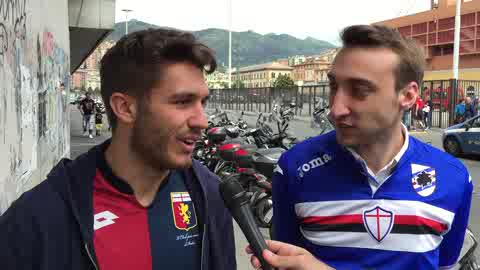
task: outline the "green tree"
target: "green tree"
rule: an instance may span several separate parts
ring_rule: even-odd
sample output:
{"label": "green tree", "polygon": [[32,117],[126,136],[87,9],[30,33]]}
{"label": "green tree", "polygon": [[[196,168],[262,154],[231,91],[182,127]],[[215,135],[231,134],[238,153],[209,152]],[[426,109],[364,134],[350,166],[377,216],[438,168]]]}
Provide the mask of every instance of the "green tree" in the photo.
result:
{"label": "green tree", "polygon": [[235,80],[232,84],[232,88],[234,89],[238,89],[237,88],[241,89],[245,88],[245,84],[242,81],[238,80],[236,82]]}
{"label": "green tree", "polygon": [[273,86],[275,87],[273,88],[290,88],[295,86],[294,82],[288,75],[284,75],[280,74],[276,79]]}
{"label": "green tree", "polygon": [[224,89],[228,88],[228,82],[221,82],[220,85],[221,83],[221,88]]}

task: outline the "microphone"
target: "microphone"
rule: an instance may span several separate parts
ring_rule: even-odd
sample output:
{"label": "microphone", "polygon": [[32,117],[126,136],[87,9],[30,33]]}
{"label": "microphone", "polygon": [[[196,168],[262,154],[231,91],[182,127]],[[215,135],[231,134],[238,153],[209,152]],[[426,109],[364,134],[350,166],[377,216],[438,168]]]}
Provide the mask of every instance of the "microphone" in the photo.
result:
{"label": "microphone", "polygon": [[236,220],[247,239],[255,255],[259,260],[263,270],[274,270],[264,259],[262,255],[262,250],[268,249],[265,240],[257,226],[250,208],[248,199],[245,191],[237,180],[232,177],[229,177],[220,183],[219,189],[221,196],[224,201],[226,206],[233,217]]}

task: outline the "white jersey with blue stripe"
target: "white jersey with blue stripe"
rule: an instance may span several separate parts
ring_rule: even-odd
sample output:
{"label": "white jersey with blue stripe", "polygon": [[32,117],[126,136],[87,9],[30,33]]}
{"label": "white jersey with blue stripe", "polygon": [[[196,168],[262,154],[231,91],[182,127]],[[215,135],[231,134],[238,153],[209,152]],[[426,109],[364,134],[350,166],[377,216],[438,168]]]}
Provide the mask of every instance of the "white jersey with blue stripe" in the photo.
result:
{"label": "white jersey with blue stripe", "polygon": [[273,177],[274,229],[274,239],[290,243],[304,247],[321,260],[338,269],[431,269],[448,268],[456,263],[461,249],[468,221],[473,186],[467,170],[461,162],[447,154],[410,136],[408,148],[397,164],[389,178],[373,193],[368,181],[369,174],[347,149],[337,143],[334,131],[327,134],[309,139],[297,145],[282,155]]}

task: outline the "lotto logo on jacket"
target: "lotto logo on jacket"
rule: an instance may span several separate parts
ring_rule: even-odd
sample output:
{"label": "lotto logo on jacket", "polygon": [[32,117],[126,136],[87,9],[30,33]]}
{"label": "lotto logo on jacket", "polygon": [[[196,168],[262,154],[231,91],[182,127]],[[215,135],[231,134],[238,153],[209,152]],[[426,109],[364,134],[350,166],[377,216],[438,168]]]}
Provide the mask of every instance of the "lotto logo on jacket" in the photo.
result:
{"label": "lotto logo on jacket", "polygon": [[175,225],[177,229],[183,230],[187,231],[193,228],[197,225],[196,215],[192,201],[188,192],[171,192],[172,211]]}

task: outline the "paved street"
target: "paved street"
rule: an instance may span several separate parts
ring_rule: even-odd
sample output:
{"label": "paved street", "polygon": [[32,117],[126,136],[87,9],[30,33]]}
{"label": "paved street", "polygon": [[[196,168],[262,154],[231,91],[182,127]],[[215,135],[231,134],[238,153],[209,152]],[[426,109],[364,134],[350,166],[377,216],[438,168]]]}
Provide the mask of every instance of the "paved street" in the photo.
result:
{"label": "paved street", "polygon": [[[71,112],[71,155],[73,159],[96,144],[100,143],[110,136],[108,132],[104,132],[102,136],[91,139],[82,136],[81,123],[81,119],[78,110],[72,109]],[[480,218],[479,214],[480,206],[480,187],[475,185],[474,197],[472,203],[472,208],[470,212],[470,227],[479,240],[480,238]],[[249,257],[245,254],[244,249],[247,243],[241,231],[236,226],[235,233],[237,251],[238,270],[244,270],[251,269],[249,262]],[[295,120],[291,122],[290,131],[300,138],[311,136],[315,136],[317,131],[311,128],[309,122]],[[474,182],[480,180],[480,158],[476,157],[465,157],[460,160],[468,167]],[[439,130],[435,130],[424,133],[412,133],[412,135],[424,141],[430,142],[432,145],[441,149],[441,134]],[[253,125],[256,120],[256,116],[248,114],[244,117],[248,123]],[[236,120],[240,114],[229,114]],[[480,253],[477,249],[477,258],[480,258]],[[263,231],[265,237],[267,232]]]}

